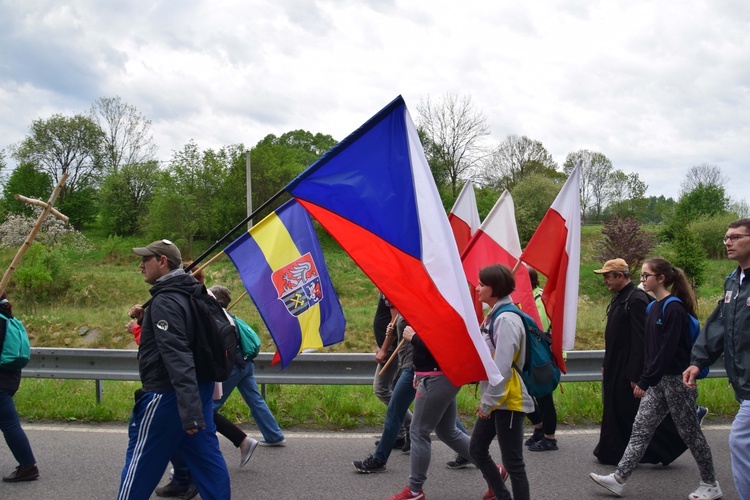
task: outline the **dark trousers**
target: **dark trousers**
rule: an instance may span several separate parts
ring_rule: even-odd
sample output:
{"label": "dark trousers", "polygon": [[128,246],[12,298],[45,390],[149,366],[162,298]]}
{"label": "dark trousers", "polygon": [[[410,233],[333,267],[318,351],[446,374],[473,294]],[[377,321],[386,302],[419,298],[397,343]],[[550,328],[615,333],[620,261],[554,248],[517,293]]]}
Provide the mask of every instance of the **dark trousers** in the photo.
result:
{"label": "dark trousers", "polygon": [[[524,413],[506,410],[494,410],[488,419],[477,418],[471,437],[470,446],[471,456],[498,500],[530,500],[529,484],[525,469],[525,464],[523,458],[523,447]],[[489,448],[496,435],[500,448],[502,465],[506,468],[510,477],[513,493],[512,497],[504,484],[500,473],[494,461],[489,452]]]}
{"label": "dark trousers", "polygon": [[531,422],[535,426],[541,422],[544,434],[552,436],[555,435],[557,423],[557,415],[552,393],[542,397],[535,398],[535,411],[529,414],[528,417]]}
{"label": "dark trousers", "polygon": [[0,429],[4,436],[5,440],[13,455],[21,467],[25,467],[36,463],[33,453],[26,435],[21,426],[17,412],[12,397],[16,391],[12,391],[5,389],[0,389]]}

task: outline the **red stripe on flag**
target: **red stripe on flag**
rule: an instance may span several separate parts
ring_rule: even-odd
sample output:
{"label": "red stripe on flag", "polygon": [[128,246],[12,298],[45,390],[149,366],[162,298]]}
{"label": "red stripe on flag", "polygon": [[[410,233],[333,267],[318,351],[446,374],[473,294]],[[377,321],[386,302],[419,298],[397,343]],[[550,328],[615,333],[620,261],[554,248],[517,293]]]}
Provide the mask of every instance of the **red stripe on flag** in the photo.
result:
{"label": "red stripe on flag", "polygon": [[472,233],[471,228],[468,223],[451,212],[448,217],[448,218],[458,249],[459,255],[462,254],[472,238]]}
{"label": "red stripe on flag", "polygon": [[461,315],[447,302],[436,287],[421,261],[403,252],[365,229],[334,213],[314,204],[297,199],[308,211],[331,235],[353,259],[379,290],[385,294],[399,312],[414,329],[426,344],[442,370],[455,386],[459,386],[468,383],[487,379],[487,375]]}
{"label": "red stripe on flag", "polygon": [[562,352],[562,343],[566,277],[569,258],[567,254],[566,247],[568,232],[564,219],[556,210],[549,209],[523,253],[522,260],[536,269],[547,277],[542,297],[543,303],[552,323],[553,353],[562,371],[566,373]]}

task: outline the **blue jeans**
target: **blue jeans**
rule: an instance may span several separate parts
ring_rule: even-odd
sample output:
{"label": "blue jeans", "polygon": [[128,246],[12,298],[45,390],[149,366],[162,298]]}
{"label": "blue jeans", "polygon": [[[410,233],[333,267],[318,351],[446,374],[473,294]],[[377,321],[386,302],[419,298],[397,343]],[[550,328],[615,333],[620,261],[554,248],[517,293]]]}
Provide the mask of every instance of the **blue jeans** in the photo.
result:
{"label": "blue jeans", "polygon": [[284,439],[284,435],[262,396],[254,377],[254,364],[253,360],[242,361],[238,360],[234,367],[228,380],[222,383],[223,395],[221,399],[214,402],[214,411],[218,411],[234,389],[236,387],[250,409],[252,416],[267,443],[275,443]]}
{"label": "blue jeans", "polygon": [[750,498],[750,400],[743,400],[732,424],[729,439],[732,469],[735,486],[741,498],[745,499]]}
{"label": "blue jeans", "polygon": [[17,412],[12,397],[16,391],[11,391],[4,389],[0,389],[0,429],[4,436],[6,442],[14,457],[21,467],[35,464],[36,462],[27,437],[20,424]]}
{"label": "blue jeans", "polygon": [[413,386],[414,371],[413,368],[404,368],[393,389],[386,413],[383,431],[375,452],[373,456],[382,463],[386,463],[392,450],[404,421],[405,416],[410,406],[414,399],[416,392]]}

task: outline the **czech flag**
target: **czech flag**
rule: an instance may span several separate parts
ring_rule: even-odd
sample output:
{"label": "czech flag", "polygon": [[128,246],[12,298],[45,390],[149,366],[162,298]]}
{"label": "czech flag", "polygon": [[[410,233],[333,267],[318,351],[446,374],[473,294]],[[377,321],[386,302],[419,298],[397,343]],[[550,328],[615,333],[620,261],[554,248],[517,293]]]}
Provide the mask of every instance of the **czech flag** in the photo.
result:
{"label": "czech flag", "polygon": [[551,322],[551,332],[553,340],[552,349],[561,370],[566,372],[562,351],[574,349],[576,328],[580,266],[580,244],[581,224],[580,201],[580,176],[581,160],[579,160],[550,208],[545,215],[521,256],[521,260],[527,263],[546,276],[547,280],[542,295],[542,300]]}
{"label": "czech flag", "polygon": [[479,331],[455,241],[416,130],[403,99],[399,96],[356,131],[333,148],[285,187],[321,224],[337,241],[422,338],[446,375],[455,386],[486,379],[498,384],[502,378]]}
{"label": "czech flag", "polygon": [[462,257],[462,262],[467,279],[475,288],[478,284],[478,274],[480,269],[493,264],[502,264],[513,270],[514,268],[515,289],[511,294],[511,299],[542,328],[542,324],[534,298],[528,271],[525,265],[517,265],[521,254],[520,240],[518,235],[513,201],[509,192],[505,190],[499,198],[475,234]]}
{"label": "czech flag", "polygon": [[332,285],[318,240],[308,213],[295,200],[290,200],[224,249],[236,267],[245,287],[256,306],[277,347],[274,363],[280,360],[283,370],[302,349],[316,349],[340,342],[344,339],[345,319],[340,303]]}

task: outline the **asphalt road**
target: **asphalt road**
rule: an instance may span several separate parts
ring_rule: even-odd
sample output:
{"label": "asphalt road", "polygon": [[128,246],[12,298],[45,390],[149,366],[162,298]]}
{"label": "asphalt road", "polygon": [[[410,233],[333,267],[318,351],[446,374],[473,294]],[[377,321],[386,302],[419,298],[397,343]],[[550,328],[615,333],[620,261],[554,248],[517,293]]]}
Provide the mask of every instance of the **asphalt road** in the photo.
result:
{"label": "asphalt road", "polygon": [[[288,446],[281,448],[259,448],[244,469],[238,469],[239,452],[225,439],[220,437],[221,447],[231,475],[233,497],[240,499],[365,499],[382,500],[402,490],[408,481],[409,457],[397,451],[392,455],[385,473],[369,475],[355,473],[350,461],[364,458],[373,451],[376,433],[318,432],[286,432]],[[126,425],[26,424],[25,428],[32,444],[40,471],[40,480],[32,482],[12,484],[0,482],[0,500],[80,499],[115,499],[127,444]],[[539,453],[527,452],[525,456],[533,499],[565,500],[613,498],[589,479],[588,472],[609,473],[613,467],[599,465],[591,453],[598,438],[598,429],[562,426],[558,431],[559,450]],[[684,500],[699,484],[698,468],[688,451],[670,466],[641,466],[634,473],[627,485],[625,497],[635,499]],[[480,499],[487,487],[478,471],[474,467],[456,471],[445,468],[445,462],[453,458],[453,452],[437,440],[433,445],[433,460],[425,490],[427,500]],[[712,449],[718,477],[726,499],[739,499],[732,481],[727,441],[729,425],[704,425],[704,431]],[[4,444],[0,446],[0,472],[4,475],[13,470],[15,462]],[[499,449],[494,444],[495,458],[499,461]]]}

